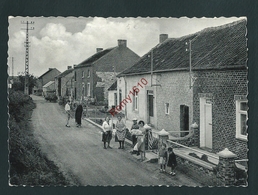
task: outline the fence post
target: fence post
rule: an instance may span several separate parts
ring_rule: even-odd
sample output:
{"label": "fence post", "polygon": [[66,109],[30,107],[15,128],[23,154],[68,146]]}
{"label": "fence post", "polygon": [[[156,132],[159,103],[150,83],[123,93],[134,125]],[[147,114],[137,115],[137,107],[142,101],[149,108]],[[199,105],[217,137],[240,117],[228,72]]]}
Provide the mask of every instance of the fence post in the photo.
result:
{"label": "fence post", "polygon": [[224,150],[218,153],[217,153],[219,157],[218,173],[218,177],[222,180],[224,186],[230,186],[234,185],[235,179],[235,159],[237,156],[237,155],[233,153],[226,148]]}
{"label": "fence post", "polygon": [[191,127],[190,127],[193,132],[193,142],[195,142],[190,144],[200,147],[199,146],[199,138],[198,140],[199,134],[199,127],[196,122],[192,124]]}
{"label": "fence post", "polygon": [[159,150],[162,144],[163,143],[167,144],[167,141],[169,137],[169,133],[163,129],[161,131],[157,132],[157,133],[159,137],[159,143],[158,148]]}

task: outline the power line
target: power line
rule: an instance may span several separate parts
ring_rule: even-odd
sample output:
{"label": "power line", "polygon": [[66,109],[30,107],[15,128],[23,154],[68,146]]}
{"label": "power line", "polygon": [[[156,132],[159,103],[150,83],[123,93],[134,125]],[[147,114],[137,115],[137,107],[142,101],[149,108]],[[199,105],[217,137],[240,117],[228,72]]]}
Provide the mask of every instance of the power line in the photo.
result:
{"label": "power line", "polygon": [[29,75],[29,42],[30,44],[29,39],[29,30],[34,30],[34,27],[30,27],[29,29],[29,25],[31,24],[35,24],[34,23],[33,21],[29,22],[27,21],[25,22],[23,21],[20,23],[25,24],[26,24],[26,29],[22,28],[22,30],[26,30],[26,41],[24,42],[25,44],[25,49],[26,47],[25,52],[25,75],[24,92],[25,94],[29,95],[29,77],[28,79]]}

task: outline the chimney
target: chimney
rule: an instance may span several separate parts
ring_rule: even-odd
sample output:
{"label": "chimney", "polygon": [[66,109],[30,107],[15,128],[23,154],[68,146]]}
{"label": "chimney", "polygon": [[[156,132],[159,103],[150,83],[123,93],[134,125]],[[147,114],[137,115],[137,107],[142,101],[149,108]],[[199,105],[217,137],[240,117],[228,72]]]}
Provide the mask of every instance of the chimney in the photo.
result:
{"label": "chimney", "polygon": [[125,40],[119,39],[118,42],[118,46],[121,47],[127,47],[127,40]]}
{"label": "chimney", "polygon": [[78,65],[76,65],[74,63],[73,68],[74,68]]}
{"label": "chimney", "polygon": [[167,38],[168,40],[168,34],[160,34],[159,39],[159,43],[161,43],[165,41]]}
{"label": "chimney", "polygon": [[97,52],[103,51],[103,48],[96,48],[96,52],[99,53]]}
{"label": "chimney", "polygon": [[72,68],[72,66],[67,66],[67,68],[68,70]]}

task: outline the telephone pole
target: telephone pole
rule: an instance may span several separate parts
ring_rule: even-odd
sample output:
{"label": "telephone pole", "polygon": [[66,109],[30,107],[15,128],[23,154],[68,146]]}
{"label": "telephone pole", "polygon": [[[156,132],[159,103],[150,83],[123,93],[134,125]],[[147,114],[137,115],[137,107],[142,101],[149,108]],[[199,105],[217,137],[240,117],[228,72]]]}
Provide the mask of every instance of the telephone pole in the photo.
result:
{"label": "telephone pole", "polygon": [[26,30],[26,39],[25,43],[24,41],[26,50],[25,53],[25,77],[24,90],[24,94],[30,95],[29,94],[29,42],[30,44],[29,39],[29,30],[34,30],[34,27],[30,27],[29,29],[29,25],[31,24],[35,24],[34,23],[33,21],[29,22],[27,21],[25,22],[23,21],[20,23],[25,24],[26,24],[26,29],[22,28],[22,30]]}

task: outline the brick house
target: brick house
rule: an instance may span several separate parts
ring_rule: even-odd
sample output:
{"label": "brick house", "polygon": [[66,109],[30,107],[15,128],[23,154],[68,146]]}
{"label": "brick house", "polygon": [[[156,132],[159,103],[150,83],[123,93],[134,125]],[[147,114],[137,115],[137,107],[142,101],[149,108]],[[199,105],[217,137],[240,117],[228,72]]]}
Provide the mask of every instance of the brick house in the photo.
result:
{"label": "brick house", "polygon": [[[144,56],[130,68],[117,75],[119,79],[124,79],[126,84],[126,90],[122,98],[123,99],[131,93],[132,101],[132,103],[122,104],[126,116],[130,121],[134,116],[152,124],[158,130],[164,129],[170,132],[188,130],[191,124],[196,122],[199,126],[196,145],[202,148],[208,149],[214,152],[218,152],[227,147],[233,152],[237,154],[239,158],[247,158],[247,135],[245,122],[247,117],[247,69],[246,26],[246,20],[240,20],[235,22],[217,27],[207,28],[194,34],[178,38],[169,38],[165,35],[160,35],[160,43]],[[140,90],[134,97],[131,92],[134,85]],[[138,84],[143,77],[148,83],[142,87]],[[191,43],[191,47],[187,43]]]}
{"label": "brick house", "polygon": [[56,76],[61,73],[60,71],[55,68],[49,68],[49,70],[47,71],[39,77],[38,76],[37,83],[37,87],[34,88],[33,91],[35,93],[39,91],[43,92],[41,91],[43,91],[43,86],[49,82],[50,81],[55,81],[55,76]]}
{"label": "brick house", "polygon": [[66,70],[55,77],[55,84],[56,94],[59,98],[62,97],[72,97],[73,95],[74,76],[74,74],[72,66],[68,66]]}
{"label": "brick house", "polygon": [[116,79],[116,74],[117,74],[133,65],[139,58],[139,56],[127,47],[127,40],[118,40],[118,46],[111,48],[103,50],[102,48],[97,48],[97,52],[93,55],[84,61],[74,67],[74,78],[75,82],[74,95],[76,101],[80,101],[88,97],[95,100],[95,101],[107,103],[108,99],[108,88],[113,84]]}

